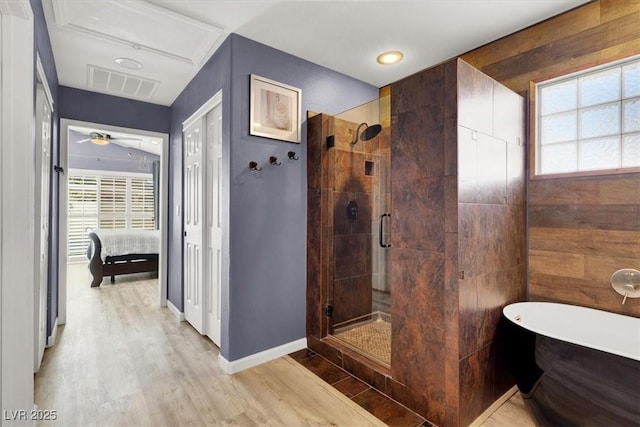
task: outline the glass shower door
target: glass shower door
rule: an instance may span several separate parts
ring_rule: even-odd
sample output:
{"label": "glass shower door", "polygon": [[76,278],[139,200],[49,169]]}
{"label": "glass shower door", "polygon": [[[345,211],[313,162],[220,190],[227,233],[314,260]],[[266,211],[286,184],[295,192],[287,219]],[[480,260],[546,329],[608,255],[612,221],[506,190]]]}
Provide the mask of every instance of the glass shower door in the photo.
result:
{"label": "glass shower door", "polygon": [[389,231],[390,227],[390,139],[389,130],[379,126],[378,100],[333,117],[334,146],[328,149],[334,151],[329,158],[334,162],[333,175],[333,280],[329,282],[328,297],[328,333],[339,339],[347,346],[385,365],[390,365],[391,318],[390,313],[391,289],[389,281],[390,272],[388,267],[390,255]]}

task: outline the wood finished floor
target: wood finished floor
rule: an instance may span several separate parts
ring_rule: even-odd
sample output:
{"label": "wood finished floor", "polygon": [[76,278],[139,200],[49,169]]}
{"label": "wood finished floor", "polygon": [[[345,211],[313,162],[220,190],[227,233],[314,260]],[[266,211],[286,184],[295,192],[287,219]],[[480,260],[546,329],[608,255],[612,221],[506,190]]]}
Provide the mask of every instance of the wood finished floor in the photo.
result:
{"label": "wood finished floor", "polygon": [[119,276],[115,285],[105,284],[99,288],[89,288],[90,279],[85,265],[69,265],[67,324],[59,329],[56,346],[46,350],[41,370],[35,377],[35,399],[39,409],[55,409],[59,418],[50,424],[62,426],[91,426],[268,425],[279,426],[362,425],[372,426],[385,424],[287,356],[231,376],[224,374],[217,365],[218,349],[212,342],[201,336],[185,322],[178,322],[168,310],[157,308],[156,280],[149,280],[147,275]]}
{"label": "wood finished floor", "polygon": [[[212,342],[201,336],[185,322],[179,322],[168,310],[157,308],[157,281],[146,274],[119,276],[114,286],[106,283],[99,288],[89,288],[90,276],[84,264],[73,264],[69,266],[67,324],[59,328],[56,345],[46,351],[40,372],[35,375],[35,400],[39,409],[55,409],[58,416],[57,421],[46,423],[61,426],[138,426],[225,425],[314,426],[319,425],[356,426],[381,425],[416,426],[423,421],[361,382],[338,368],[328,367],[319,359],[310,362],[310,371],[287,356],[231,376],[218,369],[218,349]],[[534,426],[527,414],[521,399],[516,394],[484,423],[483,427]]]}
{"label": "wood finished floor", "polygon": [[485,421],[479,427],[537,427],[526,408],[523,400],[519,392],[517,392]]}

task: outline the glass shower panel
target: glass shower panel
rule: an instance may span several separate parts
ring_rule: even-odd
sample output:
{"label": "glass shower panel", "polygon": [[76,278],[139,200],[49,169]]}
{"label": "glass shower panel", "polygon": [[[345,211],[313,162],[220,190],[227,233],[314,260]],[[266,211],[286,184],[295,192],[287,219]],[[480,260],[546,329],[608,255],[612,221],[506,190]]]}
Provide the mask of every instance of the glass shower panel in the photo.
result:
{"label": "glass shower panel", "polygon": [[327,292],[327,304],[332,312],[328,320],[328,332],[354,350],[389,367],[390,361],[391,337],[391,287],[389,281],[390,242],[389,237],[391,204],[390,185],[390,132],[380,126],[379,101],[375,100],[335,116],[333,120],[334,146],[330,148],[334,164],[333,207],[333,280]]}

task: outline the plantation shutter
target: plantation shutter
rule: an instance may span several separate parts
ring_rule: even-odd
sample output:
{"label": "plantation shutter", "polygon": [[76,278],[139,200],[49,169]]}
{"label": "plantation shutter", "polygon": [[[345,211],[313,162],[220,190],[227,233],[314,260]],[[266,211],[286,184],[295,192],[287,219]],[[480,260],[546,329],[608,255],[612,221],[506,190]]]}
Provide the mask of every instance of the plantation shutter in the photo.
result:
{"label": "plantation shutter", "polygon": [[121,177],[100,177],[99,180],[100,203],[99,208],[99,228],[113,229],[120,228],[127,228],[127,178]]}
{"label": "plantation shutter", "polygon": [[110,229],[140,229],[155,230],[154,190],[152,177],[106,176],[93,176],[70,173],[69,179],[68,238],[68,257],[86,257],[86,250],[89,243],[88,228],[95,229],[99,228]]}
{"label": "plantation shutter", "polygon": [[68,256],[72,257],[85,256],[87,247],[89,242],[87,228],[96,229],[98,220],[97,177],[93,176],[69,176],[68,232]]}
{"label": "plantation shutter", "polygon": [[131,185],[130,210],[130,228],[135,229],[155,230],[155,217],[153,183],[152,179],[140,178],[131,178]]}

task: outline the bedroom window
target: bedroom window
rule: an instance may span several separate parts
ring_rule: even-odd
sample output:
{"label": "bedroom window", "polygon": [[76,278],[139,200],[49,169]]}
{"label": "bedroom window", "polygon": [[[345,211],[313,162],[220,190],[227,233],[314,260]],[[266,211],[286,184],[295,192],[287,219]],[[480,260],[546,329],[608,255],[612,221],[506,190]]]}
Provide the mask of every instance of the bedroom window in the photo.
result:
{"label": "bedroom window", "polygon": [[87,171],[72,171],[69,176],[68,221],[69,236],[68,241],[68,256],[78,258],[86,257],[86,250],[88,243],[87,228],[105,228],[109,229],[120,228],[143,229],[152,230],[156,229],[154,205],[154,192],[152,176],[110,175],[87,174]]}
{"label": "bedroom window", "polygon": [[121,228],[127,228],[127,216],[128,212],[127,199],[128,199],[127,184],[128,179],[123,177],[110,177],[104,176],[99,178],[99,208],[98,212],[99,220],[99,228],[106,228],[110,229]]}
{"label": "bedroom window", "polygon": [[536,121],[536,175],[575,174],[618,172],[640,167],[640,58],[633,59],[537,84]]}
{"label": "bedroom window", "polygon": [[97,229],[98,207],[97,197],[98,191],[98,181],[96,176],[77,176],[70,175],[68,189],[68,256],[73,257],[86,256],[86,249],[89,242],[86,230],[88,228]]}
{"label": "bedroom window", "polygon": [[130,182],[130,201],[129,218],[130,228],[152,230],[156,229],[155,222],[155,211],[153,183],[151,179],[132,178]]}

